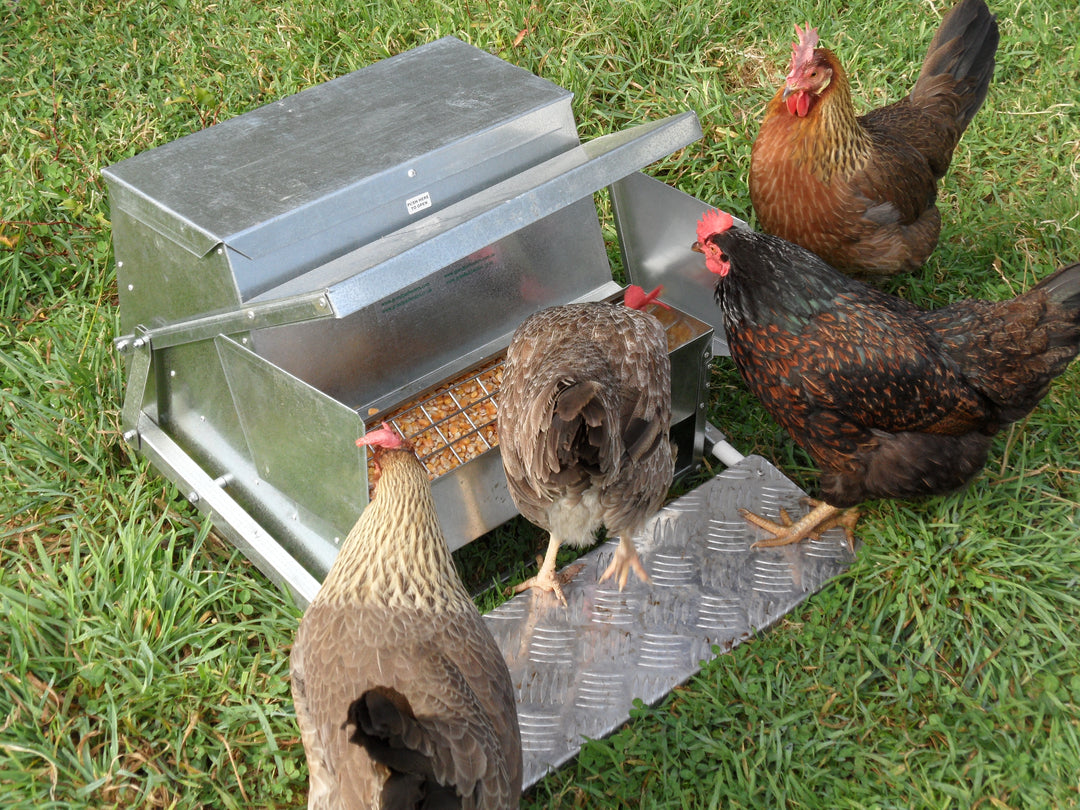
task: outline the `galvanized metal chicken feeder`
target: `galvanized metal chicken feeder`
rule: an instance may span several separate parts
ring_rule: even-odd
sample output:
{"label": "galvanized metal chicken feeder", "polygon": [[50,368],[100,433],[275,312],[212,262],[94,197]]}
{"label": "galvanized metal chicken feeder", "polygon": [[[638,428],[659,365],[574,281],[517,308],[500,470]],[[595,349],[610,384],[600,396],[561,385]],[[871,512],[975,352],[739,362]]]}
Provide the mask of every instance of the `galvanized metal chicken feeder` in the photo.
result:
{"label": "galvanized metal chicken feeder", "polygon": [[[426,461],[438,474],[432,485],[444,530],[455,549],[517,514],[503,476],[493,425],[500,360],[518,323],[543,306],[616,295],[593,194],[608,187],[626,273],[634,284],[664,284],[673,372],[672,411],[679,473],[698,465],[706,448],[707,364],[714,351],[725,352],[710,280],[689,248],[703,203],[638,171],[701,137],[693,111],[581,143],[573,118],[570,92],[449,36],[115,164],[103,170],[110,194],[122,333],[116,345],[126,358],[125,439],[186,493],[261,570],[304,602],[310,601],[369,495],[364,453],[353,444],[369,425],[387,419],[409,422],[433,441]],[[674,685],[646,666],[648,689],[616,677],[617,699],[592,699],[608,720],[577,713],[584,729],[563,723],[556,748],[544,753],[532,737],[526,754],[529,784],[575,751],[581,737],[624,720],[633,697],[655,700]],[[664,511],[664,527],[690,513],[688,527],[716,520],[696,490]],[[799,600],[847,563],[845,554],[830,552],[831,567],[788,577]],[[531,634],[518,627],[505,651],[513,671],[527,677]],[[661,667],[682,680],[721,638],[700,634],[678,668]],[[507,610],[533,629],[540,616],[522,594],[488,619],[504,629]],[[741,635],[776,619],[792,605],[789,598],[737,623]],[[707,583],[740,593],[740,571],[755,576],[741,557],[740,568]],[[738,485],[739,505],[761,506],[770,488]],[[606,665],[590,653],[594,665],[613,668],[635,645],[620,640]],[[664,528],[664,534],[698,546],[684,554],[707,554],[707,541]],[[691,576],[679,598],[689,606],[704,586]],[[662,623],[639,627],[656,644]],[[521,682],[519,697],[536,696],[536,686]],[[572,605],[564,624],[586,608]],[[723,490],[725,478],[705,486]]]}

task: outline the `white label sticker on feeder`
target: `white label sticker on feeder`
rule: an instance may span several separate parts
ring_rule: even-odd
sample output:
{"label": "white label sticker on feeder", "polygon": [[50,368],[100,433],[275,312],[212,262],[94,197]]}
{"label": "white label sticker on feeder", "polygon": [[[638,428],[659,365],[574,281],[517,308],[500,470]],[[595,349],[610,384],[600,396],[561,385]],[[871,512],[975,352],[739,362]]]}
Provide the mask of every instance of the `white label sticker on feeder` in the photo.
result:
{"label": "white label sticker on feeder", "polygon": [[415,214],[431,206],[431,200],[430,193],[426,192],[406,200],[406,207],[409,215]]}

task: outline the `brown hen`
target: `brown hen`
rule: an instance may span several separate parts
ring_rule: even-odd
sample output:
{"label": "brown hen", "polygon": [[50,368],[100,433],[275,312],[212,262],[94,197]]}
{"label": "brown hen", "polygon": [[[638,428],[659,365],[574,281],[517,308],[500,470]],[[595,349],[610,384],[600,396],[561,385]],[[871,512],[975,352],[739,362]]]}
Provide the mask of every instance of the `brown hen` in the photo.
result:
{"label": "brown hen", "polygon": [[308,807],[314,810],[433,807],[502,809],[519,807],[522,779],[521,745],[512,683],[502,654],[461,583],[439,524],[427,474],[410,447],[384,425],[357,442],[373,446],[379,475],[374,496],[347,537],[322,586],[302,619],[291,655],[292,691],[310,774]]}
{"label": "brown hen", "polygon": [[[839,519],[841,511],[869,498],[910,498],[948,492],[967,484],[984,466],[992,437],[1003,427],[1027,415],[1047,392],[1051,380],[1064,371],[1080,349],[1080,263],[1060,269],[1017,298],[1001,302],[965,300],[928,312],[837,272],[811,252],[780,238],[733,226],[731,216],[713,211],[701,219],[695,248],[705,253],[707,268],[719,277],[716,290],[732,357],[750,390],[820,467],[824,502],[795,524],[773,522],[748,513],[743,516],[775,536],[757,545],[782,545],[815,535]],[[855,515],[846,515],[849,540]]]}
{"label": "brown hen", "polygon": [[858,117],[853,106],[847,75],[833,51],[818,47],[817,29],[800,29],[786,80],[769,103],[752,151],[749,184],[751,200],[762,229],[812,250],[833,267],[858,276],[884,276],[920,268],[937,244],[941,223],[936,203],[938,181],[946,172],[959,139],[986,97],[999,36],[996,20],[982,0],[963,0],[945,16],[931,43],[915,85],[906,98]]}
{"label": "brown hen", "polygon": [[660,290],[645,296],[640,287],[629,287],[623,303],[594,302],[553,306],[532,315],[516,330],[507,353],[499,401],[498,434],[504,468],[513,500],[524,517],[550,532],[549,546],[537,576],[518,587],[552,591],[566,605],[562,587],[576,571],[572,567],[558,576],[555,571],[557,550],[564,541],[576,546],[590,545],[602,524],[621,541],[601,581],[614,577],[621,591],[632,569],[641,580],[648,580],[631,537],[659,509],[672,482],[674,463],[670,441],[671,373],[665,333],[657,318],[633,307],[644,307]]}

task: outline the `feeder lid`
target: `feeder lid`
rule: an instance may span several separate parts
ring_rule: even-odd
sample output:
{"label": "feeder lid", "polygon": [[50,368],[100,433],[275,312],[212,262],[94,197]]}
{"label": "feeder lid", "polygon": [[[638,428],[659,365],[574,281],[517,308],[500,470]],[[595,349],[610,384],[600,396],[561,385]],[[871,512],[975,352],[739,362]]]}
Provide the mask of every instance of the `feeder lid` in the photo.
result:
{"label": "feeder lid", "polygon": [[[533,112],[558,104],[570,105],[571,92],[452,37],[445,37],[256,109],[104,168],[113,203],[201,257],[222,242],[250,259],[271,254],[311,230],[313,217],[323,230],[361,211],[394,184],[387,170]],[[544,130],[559,129],[553,113]],[[488,143],[486,158],[500,147]],[[467,166],[447,166],[446,171],[465,170]],[[317,205],[317,214],[303,211]],[[518,145],[504,140],[506,149]]]}

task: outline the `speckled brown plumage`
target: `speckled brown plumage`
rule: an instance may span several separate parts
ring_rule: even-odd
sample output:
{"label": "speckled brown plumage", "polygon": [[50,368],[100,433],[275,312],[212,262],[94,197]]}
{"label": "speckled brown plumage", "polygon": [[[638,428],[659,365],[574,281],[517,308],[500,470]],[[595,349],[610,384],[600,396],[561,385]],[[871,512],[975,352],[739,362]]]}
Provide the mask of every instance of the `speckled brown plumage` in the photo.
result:
{"label": "speckled brown plumage", "polygon": [[291,656],[292,690],[310,773],[309,808],[323,810],[423,806],[420,799],[438,796],[448,808],[518,808],[522,781],[521,751],[514,694],[504,659],[460,581],[438,523],[427,475],[410,449],[380,449],[375,456],[380,469],[375,495],[346,539],[335,562],[301,622]]}
{"label": "speckled brown plumage", "polygon": [[542,310],[526,320],[515,333],[507,353],[499,405],[499,439],[505,472],[513,499],[524,517],[552,533],[547,556],[553,571],[554,553],[562,541],[581,547],[594,541],[593,533],[602,525],[621,538],[619,555],[623,556],[606,575],[615,575],[622,584],[637,557],[630,538],[661,505],[671,483],[674,465],[670,442],[670,363],[664,330],[654,316],[614,303],[597,302],[562,305]]}
{"label": "speckled brown plumage", "polygon": [[[947,14],[934,38],[912,91],[904,99],[857,117],[847,77],[836,55],[826,48],[814,48],[803,64],[794,56],[790,75],[768,106],[752,150],[749,184],[752,203],[762,229],[811,249],[836,268],[855,275],[881,276],[920,268],[937,244],[941,221],[936,204],[937,182],[946,172],[959,139],[984,100],[993,72],[998,36],[997,23],[982,0],[963,0]],[[806,115],[794,114],[791,93],[805,94]]]}
{"label": "speckled brown plumage", "polygon": [[821,468],[821,487],[825,500],[834,507],[847,508],[867,498],[909,498],[946,492],[963,486],[982,469],[993,434],[1029,413],[1045,394],[1052,379],[1065,369],[1080,349],[1080,263],[1059,270],[1022,295],[1004,302],[965,300],[930,313],[838,273],[809,251],[773,236],[733,227],[699,240],[709,268],[720,276],[717,289],[732,357],[751,390]]}

